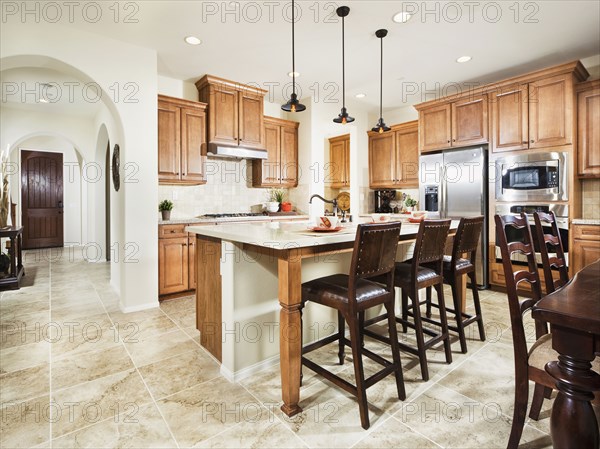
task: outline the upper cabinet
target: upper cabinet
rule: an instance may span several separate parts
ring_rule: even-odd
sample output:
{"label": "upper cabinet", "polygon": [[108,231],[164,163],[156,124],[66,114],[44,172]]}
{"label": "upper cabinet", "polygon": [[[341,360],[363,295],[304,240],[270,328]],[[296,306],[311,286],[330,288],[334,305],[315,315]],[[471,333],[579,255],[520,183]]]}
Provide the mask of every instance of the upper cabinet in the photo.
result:
{"label": "upper cabinet", "polygon": [[461,147],[488,142],[488,116],[487,95],[482,95],[465,97],[456,101],[424,108],[419,110],[420,136],[420,152],[434,151],[454,147]]}
{"label": "upper cabinet", "polygon": [[543,78],[529,83],[504,86],[490,94],[492,123],[492,151],[497,152],[553,147],[572,144],[573,122],[573,78],[571,73]]}
{"label": "upper cabinet", "polygon": [[298,123],[292,121],[269,117],[264,117],[264,126],[265,146],[267,150],[267,160],[253,160],[253,187],[295,187],[298,183]]}
{"label": "upper cabinet", "polygon": [[419,113],[419,151],[424,152],[489,143],[493,152],[504,152],[565,146],[573,144],[574,121],[574,85],[589,76],[580,62],[576,61],[472,89],[460,94],[423,103],[415,106]]}
{"label": "upper cabinet", "polygon": [[576,87],[578,92],[577,101],[578,115],[577,122],[578,137],[577,142],[578,148],[577,152],[578,156],[578,174],[580,177],[593,178],[600,178],[600,79],[580,84]]}
{"label": "upper cabinet", "polygon": [[350,134],[345,134],[347,135],[338,136],[329,139],[329,163],[326,169],[326,183],[332,188],[348,188],[350,185]]}
{"label": "upper cabinet", "polygon": [[208,103],[208,144],[239,146],[256,149],[265,149],[265,135],[263,114],[264,110],[264,97],[266,91],[255,87],[237,83],[208,75],[206,75],[195,84],[199,92],[200,101]]}
{"label": "upper cabinet", "polygon": [[205,170],[206,148],[206,104],[158,95],[158,175],[160,184],[206,184]]}
{"label": "upper cabinet", "polygon": [[369,184],[371,189],[385,189],[418,188],[419,129],[418,121],[412,121],[403,124],[393,125],[391,131],[383,133],[369,132]]}

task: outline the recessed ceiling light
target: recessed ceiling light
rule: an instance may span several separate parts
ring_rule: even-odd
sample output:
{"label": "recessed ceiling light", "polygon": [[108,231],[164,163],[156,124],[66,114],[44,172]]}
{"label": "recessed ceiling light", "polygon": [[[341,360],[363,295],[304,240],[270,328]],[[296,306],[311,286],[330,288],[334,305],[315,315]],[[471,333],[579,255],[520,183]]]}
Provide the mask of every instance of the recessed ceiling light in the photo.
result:
{"label": "recessed ceiling light", "polygon": [[367,95],[363,93],[359,93],[354,96],[357,98],[365,98],[366,96]]}
{"label": "recessed ceiling light", "polygon": [[202,44],[202,40],[194,36],[188,36],[184,38],[185,42],[191,45],[198,45]]}
{"label": "recessed ceiling light", "polygon": [[469,56],[462,56],[458,58],[457,57],[456,62],[460,63],[464,63],[469,61],[473,58]]}
{"label": "recessed ceiling light", "polygon": [[404,11],[398,13],[393,16],[392,20],[397,23],[406,23],[413,16],[409,13]]}
{"label": "recessed ceiling light", "polygon": [[300,77],[300,73],[298,72],[289,72],[288,75],[290,77]]}

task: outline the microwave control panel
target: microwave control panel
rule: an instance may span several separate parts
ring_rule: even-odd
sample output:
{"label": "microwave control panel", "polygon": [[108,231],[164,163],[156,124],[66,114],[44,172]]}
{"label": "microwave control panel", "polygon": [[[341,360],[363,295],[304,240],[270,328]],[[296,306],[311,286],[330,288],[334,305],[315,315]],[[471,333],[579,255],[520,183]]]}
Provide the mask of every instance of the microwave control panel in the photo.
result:
{"label": "microwave control panel", "polygon": [[548,188],[554,188],[559,186],[558,171],[556,170],[549,170],[548,175],[549,175],[548,182]]}

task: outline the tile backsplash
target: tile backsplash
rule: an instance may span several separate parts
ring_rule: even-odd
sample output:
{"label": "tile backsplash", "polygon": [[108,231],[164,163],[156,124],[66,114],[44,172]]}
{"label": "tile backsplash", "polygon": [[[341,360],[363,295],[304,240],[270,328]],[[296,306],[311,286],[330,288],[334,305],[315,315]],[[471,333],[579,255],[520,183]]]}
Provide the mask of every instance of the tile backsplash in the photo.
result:
{"label": "tile backsplash", "polygon": [[591,179],[587,180],[582,180],[582,218],[587,219],[600,219],[600,179]]}
{"label": "tile backsplash", "polygon": [[185,219],[209,213],[229,213],[254,212],[254,208],[268,201],[268,188],[252,188],[252,162],[245,160],[208,159],[207,164],[207,184],[197,186],[159,186],[159,200],[168,199],[174,203],[171,219]]}

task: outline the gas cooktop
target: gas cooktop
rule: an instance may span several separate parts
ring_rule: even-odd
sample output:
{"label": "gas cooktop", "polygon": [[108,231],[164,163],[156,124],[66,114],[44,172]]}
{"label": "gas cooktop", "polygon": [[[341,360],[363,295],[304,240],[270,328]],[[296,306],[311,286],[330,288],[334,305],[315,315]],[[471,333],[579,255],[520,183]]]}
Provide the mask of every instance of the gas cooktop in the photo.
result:
{"label": "gas cooktop", "polygon": [[263,213],[222,213],[218,214],[206,214],[199,217],[201,218],[227,218],[246,217],[263,216]]}

